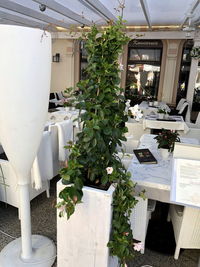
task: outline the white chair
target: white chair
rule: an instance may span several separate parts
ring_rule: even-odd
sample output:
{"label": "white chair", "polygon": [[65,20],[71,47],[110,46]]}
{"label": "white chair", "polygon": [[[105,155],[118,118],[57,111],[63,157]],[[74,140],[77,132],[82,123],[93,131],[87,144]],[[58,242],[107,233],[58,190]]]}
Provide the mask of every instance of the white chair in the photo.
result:
{"label": "white chair", "polygon": [[66,121],[57,122],[55,125],[57,126],[58,132],[58,154],[59,152],[58,157],[60,162],[64,162],[69,156],[69,150],[64,148],[68,143],[70,141],[74,142],[73,141],[73,122],[70,120],[64,120]]}
{"label": "white chair", "polygon": [[134,140],[138,140],[139,141],[142,135],[145,134],[150,134],[150,129],[148,129],[148,128],[144,130],[143,128],[143,124],[138,122],[126,122],[125,126],[128,128],[128,132],[124,135],[127,137],[132,135]]}
{"label": "white chair", "polygon": [[58,129],[56,125],[50,125],[49,127],[49,131],[51,134],[51,144],[53,159],[53,176],[54,178],[57,174],[58,176],[60,166],[59,165],[59,153],[58,136]]}
{"label": "white chair", "polygon": [[[181,248],[188,249],[186,248],[195,249],[200,249],[200,208],[185,207],[178,205],[171,204],[169,211],[169,218],[171,219],[174,231],[174,234],[176,242],[176,247],[174,257],[176,259],[178,259]],[[173,156],[177,158],[182,158],[200,160],[200,147],[196,145],[196,146],[192,145],[176,143],[175,146]]]}
{"label": "white chair", "polygon": [[58,100],[61,100],[66,98],[64,97],[62,92],[56,92],[56,93]]}
{"label": "white chair", "polygon": [[174,259],[178,259],[181,247],[182,248],[187,249],[200,249],[200,209],[197,208],[185,207],[178,205],[170,205],[170,211],[169,209],[170,219],[171,219],[174,231],[174,234],[176,242],[176,248],[174,256]]}
{"label": "white chair", "polygon": [[49,181],[54,177],[53,174],[53,159],[51,143],[51,133],[47,131],[45,131],[44,130],[42,139],[38,150],[37,155],[33,163],[33,168],[32,166],[31,172],[32,184],[34,188],[38,190],[38,189],[42,188],[42,182],[46,184],[47,190],[47,197],[50,197],[49,190],[50,185]]}
{"label": "white chair", "polygon": [[122,141],[121,144],[122,144],[121,146],[117,146],[117,151],[121,152],[123,150],[124,153],[128,153],[132,154],[133,153],[133,149],[136,149],[138,147],[139,141],[139,140],[134,139],[134,138],[131,134],[130,136],[126,136],[127,140],[128,141]]}
{"label": "white chair", "polygon": [[191,110],[190,106],[188,102],[184,102],[179,111],[178,114],[179,115],[183,116],[183,117],[185,121],[186,122],[190,122],[191,120],[190,121],[191,114]]}
{"label": "white chair", "polygon": [[181,98],[176,107],[176,111],[177,109],[179,111],[184,103],[186,102],[186,99],[185,98]]}
{"label": "white chair", "polygon": [[[42,188],[37,190],[30,185],[29,187],[30,199],[31,200],[41,193],[47,190],[47,198],[49,195],[49,180],[53,177],[51,173],[52,167],[52,158],[49,154],[49,145],[44,147],[43,143],[50,144],[50,133],[44,132],[37,156],[39,163],[36,168],[37,170],[32,171],[32,178],[31,176],[32,181],[35,181],[42,178]],[[17,180],[16,175],[9,161],[10,160],[0,159],[0,200],[13,206],[19,208],[19,194],[17,184]],[[35,168],[33,165],[32,170]],[[42,160],[42,162],[39,161]]]}
{"label": "white chair", "polygon": [[199,129],[197,128],[190,128],[188,132],[186,133],[183,132],[185,131],[179,131],[180,136],[188,138],[194,138],[198,140],[199,140],[199,144],[200,142],[200,127]]}
{"label": "white chair", "polygon": [[200,112],[198,112],[198,113],[195,124],[200,128]]}
{"label": "white chair", "polygon": [[200,112],[199,112],[196,119],[195,123],[187,122],[186,123],[189,128],[199,128],[200,130]]}
{"label": "white chair", "polygon": [[134,197],[138,200],[138,202],[134,208],[131,214],[130,219],[131,224],[131,228],[133,232],[133,238],[143,243],[143,248],[141,251],[142,254],[144,254],[145,246],[145,242],[148,225],[149,221],[151,217],[151,213],[155,210],[156,202],[155,200],[146,199],[144,200],[140,197],[136,197],[138,196]]}

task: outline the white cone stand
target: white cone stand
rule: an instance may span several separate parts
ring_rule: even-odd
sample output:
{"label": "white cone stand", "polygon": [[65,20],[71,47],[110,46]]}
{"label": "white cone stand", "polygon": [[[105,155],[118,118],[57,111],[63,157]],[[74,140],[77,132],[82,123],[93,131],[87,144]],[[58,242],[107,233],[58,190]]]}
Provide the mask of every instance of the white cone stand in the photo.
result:
{"label": "white cone stand", "polygon": [[19,267],[23,266],[36,267],[47,267],[51,266],[55,260],[55,247],[52,241],[45,237],[37,235],[31,235],[30,201],[29,195],[30,171],[39,146],[47,114],[51,72],[51,38],[50,34],[37,29],[28,28],[16,26],[0,25],[0,34],[1,38],[0,47],[0,108],[0,123],[1,127],[0,136],[0,141],[15,172],[18,180],[18,187],[20,198],[21,232],[21,237],[8,244],[0,253],[0,267]]}

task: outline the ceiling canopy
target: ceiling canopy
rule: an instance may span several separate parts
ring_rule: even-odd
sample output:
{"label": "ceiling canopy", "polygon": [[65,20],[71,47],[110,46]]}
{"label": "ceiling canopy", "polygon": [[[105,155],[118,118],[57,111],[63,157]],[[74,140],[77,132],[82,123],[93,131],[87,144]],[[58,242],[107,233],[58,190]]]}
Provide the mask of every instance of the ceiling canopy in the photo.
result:
{"label": "ceiling canopy", "polygon": [[61,31],[70,30],[72,26],[77,28],[78,27],[86,28],[90,26],[94,23],[103,26],[105,26],[108,20],[116,21],[118,16],[121,15],[121,10],[120,6],[123,7],[123,17],[125,21],[126,28],[133,31],[146,30],[154,31],[157,30],[184,30],[189,32],[199,28],[200,22],[200,0],[132,0],[47,0],[0,0],[0,24],[7,24],[29,26],[43,29],[47,29],[51,31]]}

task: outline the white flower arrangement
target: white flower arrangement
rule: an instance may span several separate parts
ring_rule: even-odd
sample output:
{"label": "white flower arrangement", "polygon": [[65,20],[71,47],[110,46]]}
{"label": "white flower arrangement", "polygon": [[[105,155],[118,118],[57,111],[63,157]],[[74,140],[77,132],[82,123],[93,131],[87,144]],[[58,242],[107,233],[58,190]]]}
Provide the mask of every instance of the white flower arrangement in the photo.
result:
{"label": "white flower arrangement", "polygon": [[193,47],[190,53],[190,56],[195,59],[200,59],[200,46],[195,46],[197,47]]}
{"label": "white flower arrangement", "polygon": [[143,115],[142,111],[140,110],[138,104],[133,107],[130,107],[129,109],[129,113],[132,117],[133,115],[133,117],[136,121],[140,121],[138,120],[142,119]]}

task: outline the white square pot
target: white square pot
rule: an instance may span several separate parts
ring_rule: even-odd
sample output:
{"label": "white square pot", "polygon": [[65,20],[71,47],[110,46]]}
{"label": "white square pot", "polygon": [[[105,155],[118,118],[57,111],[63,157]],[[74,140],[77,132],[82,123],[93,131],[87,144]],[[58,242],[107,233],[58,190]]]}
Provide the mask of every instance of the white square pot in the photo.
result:
{"label": "white square pot", "polygon": [[[118,261],[116,257],[109,257],[109,250],[107,246],[110,236],[112,217],[112,201],[115,188],[112,186],[106,191],[100,190],[84,186],[83,193],[82,203],[77,205],[75,212],[68,221],[66,217],[61,218],[58,216],[59,210],[57,213],[57,261],[58,267],[117,267]],[[65,187],[60,180],[57,184],[57,195]],[[58,202],[61,201],[57,196]]]}

